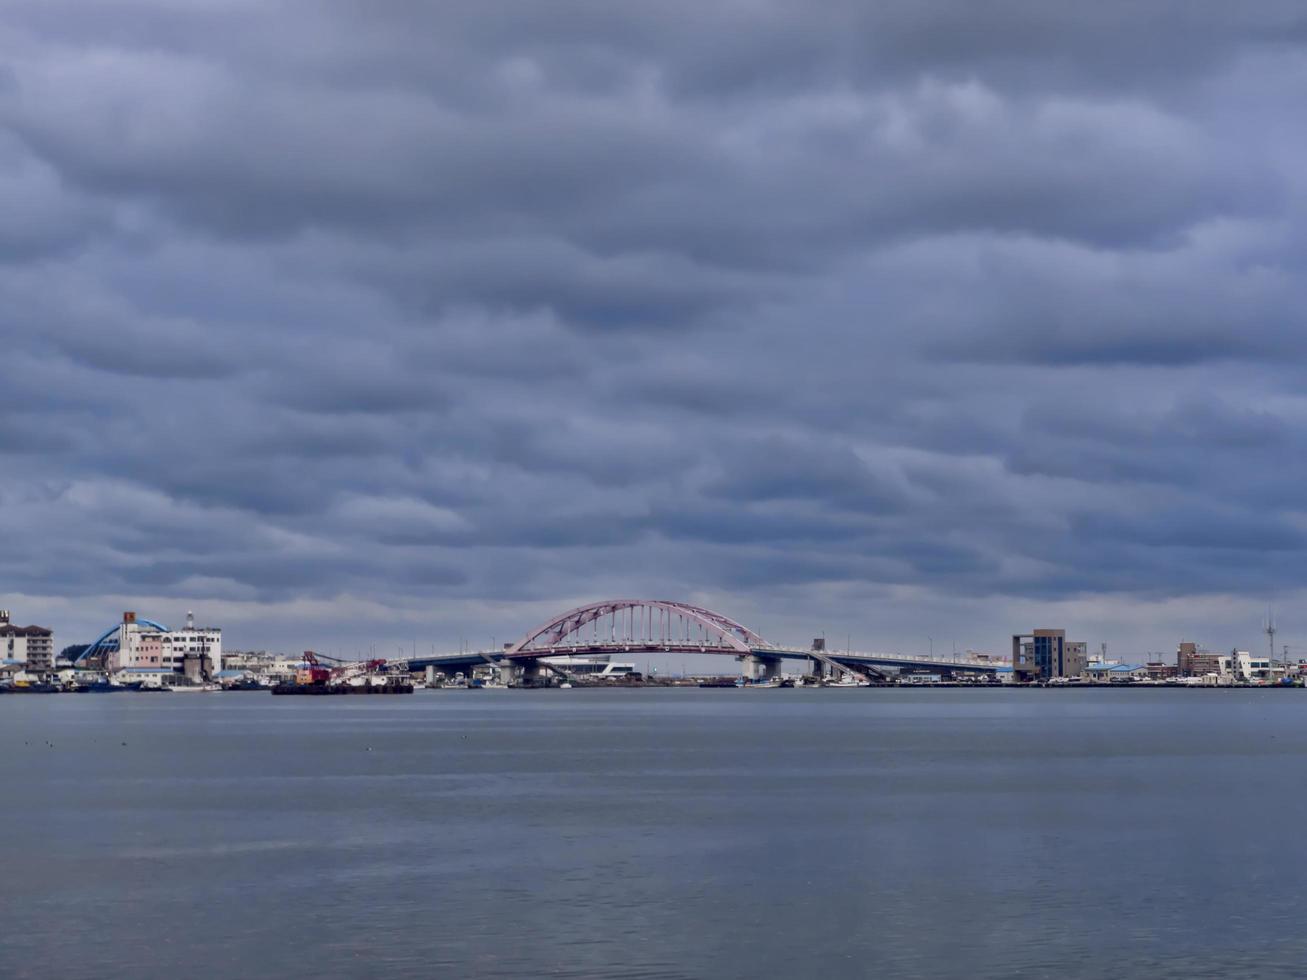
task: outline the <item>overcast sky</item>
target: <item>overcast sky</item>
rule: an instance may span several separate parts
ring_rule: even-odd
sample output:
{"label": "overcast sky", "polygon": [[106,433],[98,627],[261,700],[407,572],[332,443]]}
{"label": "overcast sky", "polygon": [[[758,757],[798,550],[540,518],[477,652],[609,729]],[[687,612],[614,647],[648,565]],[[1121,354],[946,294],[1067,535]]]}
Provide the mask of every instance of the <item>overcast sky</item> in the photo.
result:
{"label": "overcast sky", "polygon": [[1283,639],[1307,655],[1306,128],[1307,12],[1300,0],[1104,0],[883,0],[873,3],[323,0],[6,0],[0,24],[0,598],[20,621],[54,626],[59,644],[89,639],[128,608],[171,624],[192,608],[237,647],[345,649],[500,643],[571,604],[620,595],[691,599],[746,622],[777,643],[821,634],[863,649],[1004,649],[1010,632],[1051,625],[1122,654],[1173,647],[1183,637],[1218,646],[1258,644],[1268,601],[1276,601]]}

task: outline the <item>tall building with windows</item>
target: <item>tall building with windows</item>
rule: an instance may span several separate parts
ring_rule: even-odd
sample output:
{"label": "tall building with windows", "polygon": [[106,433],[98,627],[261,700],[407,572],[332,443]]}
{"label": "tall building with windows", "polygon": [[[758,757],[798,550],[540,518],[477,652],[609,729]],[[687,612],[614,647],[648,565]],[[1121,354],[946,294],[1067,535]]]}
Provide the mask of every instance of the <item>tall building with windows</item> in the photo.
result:
{"label": "tall building with windows", "polygon": [[1066,641],[1064,629],[1036,629],[1028,634],[1015,634],[1012,638],[1012,659],[1014,680],[1021,682],[1042,681],[1083,676],[1087,666],[1087,644],[1083,642]]}
{"label": "tall building with windows", "polygon": [[188,612],[185,629],[161,630],[150,624],[138,622],[134,612],[126,612],[119,629],[118,647],[114,669],[143,669],[183,671],[188,657],[201,663],[205,674],[215,677],[222,668],[222,648],[221,629],[217,627],[195,627],[193,614]]}
{"label": "tall building with windows", "polygon": [[52,671],[54,666],[53,634],[51,629],[38,626],[19,626],[11,623],[9,610],[0,610],[0,659],[31,671]]}

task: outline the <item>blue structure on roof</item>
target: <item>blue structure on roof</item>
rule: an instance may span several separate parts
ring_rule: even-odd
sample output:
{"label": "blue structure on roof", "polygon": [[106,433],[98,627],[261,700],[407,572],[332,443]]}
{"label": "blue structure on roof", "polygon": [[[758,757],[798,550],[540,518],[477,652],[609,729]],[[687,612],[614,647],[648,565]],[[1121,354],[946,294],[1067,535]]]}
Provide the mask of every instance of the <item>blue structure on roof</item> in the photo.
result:
{"label": "blue structure on roof", "polygon": [[[123,624],[117,623],[101,635],[91,644],[75,659],[75,663],[79,662],[95,653],[102,652],[106,653],[118,649],[118,643],[116,635]],[[137,618],[136,623],[156,629],[164,632],[168,632],[168,627],[149,619]]]}

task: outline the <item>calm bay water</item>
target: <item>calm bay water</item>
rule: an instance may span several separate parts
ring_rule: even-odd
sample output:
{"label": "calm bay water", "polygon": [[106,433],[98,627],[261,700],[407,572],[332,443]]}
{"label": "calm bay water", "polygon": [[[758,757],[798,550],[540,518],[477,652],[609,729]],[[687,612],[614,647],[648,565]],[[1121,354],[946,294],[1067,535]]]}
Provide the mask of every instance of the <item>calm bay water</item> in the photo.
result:
{"label": "calm bay water", "polygon": [[1307,692],[855,690],[437,691],[396,698],[290,699],[263,694],[0,697],[1,975],[41,977],[427,976],[611,978],[1301,976],[1307,959],[1307,928],[1299,902],[1307,871],[1301,832],[1307,809]]}

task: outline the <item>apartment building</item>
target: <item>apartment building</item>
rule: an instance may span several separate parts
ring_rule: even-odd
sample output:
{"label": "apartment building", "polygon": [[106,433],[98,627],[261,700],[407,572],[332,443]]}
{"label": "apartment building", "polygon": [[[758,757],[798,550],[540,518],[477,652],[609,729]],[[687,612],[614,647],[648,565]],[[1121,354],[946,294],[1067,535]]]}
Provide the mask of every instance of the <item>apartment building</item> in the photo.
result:
{"label": "apartment building", "polygon": [[21,626],[12,623],[9,610],[0,610],[0,659],[10,664],[19,666],[26,670],[37,672],[47,672],[54,670],[54,656],[53,633],[51,629],[35,625]]}

